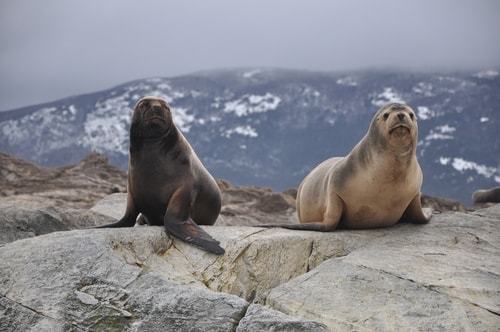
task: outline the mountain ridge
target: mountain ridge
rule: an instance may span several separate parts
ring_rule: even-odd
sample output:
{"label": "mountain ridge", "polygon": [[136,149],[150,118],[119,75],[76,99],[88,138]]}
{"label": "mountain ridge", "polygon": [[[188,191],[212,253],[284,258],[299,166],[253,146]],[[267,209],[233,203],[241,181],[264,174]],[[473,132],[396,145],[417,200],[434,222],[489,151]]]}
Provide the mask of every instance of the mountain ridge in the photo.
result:
{"label": "mountain ridge", "polygon": [[206,71],[169,78],[155,77],[131,81],[105,90],[66,98],[56,101],[0,113],[0,151],[13,154],[45,166],[52,166],[75,163],[91,152],[98,152],[107,156],[113,164],[126,169],[128,153],[128,129],[132,107],[139,98],[149,94],[162,97],[170,103],[176,124],[186,136],[204,163],[214,176],[227,179],[233,183],[266,186],[279,190],[298,186],[303,177],[323,159],[347,154],[366,132],[372,117],[380,106],[387,102],[402,101],[413,107],[419,118],[419,142],[417,156],[424,172],[423,193],[435,196],[454,198],[470,206],[470,197],[475,189],[492,187],[500,183],[500,140],[497,130],[500,120],[500,78],[497,70],[469,73],[423,74],[408,72],[322,72],[264,68]]}

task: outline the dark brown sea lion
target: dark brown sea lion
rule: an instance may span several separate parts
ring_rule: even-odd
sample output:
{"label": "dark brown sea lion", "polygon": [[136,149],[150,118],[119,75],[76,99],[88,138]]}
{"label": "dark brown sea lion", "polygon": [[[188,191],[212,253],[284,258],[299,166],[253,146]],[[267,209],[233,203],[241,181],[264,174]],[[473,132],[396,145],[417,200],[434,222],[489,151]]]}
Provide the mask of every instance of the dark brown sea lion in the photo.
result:
{"label": "dark brown sea lion", "polygon": [[418,129],[416,116],[413,110],[405,104],[392,103],[382,107],[375,115],[368,132],[346,157],[336,157],[328,159],[315,168],[302,182],[298,189],[296,205],[300,224],[272,225],[285,228],[324,231],[332,231],[339,226],[347,228],[373,228],[390,226],[401,220],[405,220],[416,223],[428,223],[432,214],[432,210],[423,211],[420,200],[423,177],[421,169],[416,158]]}
{"label": "dark brown sea lion", "polygon": [[164,225],[167,233],[212,253],[221,254],[225,252],[218,242],[197,225],[214,225],[221,208],[221,195],[216,182],[203,165],[186,139],[174,124],[169,106],[166,101],[155,97],[146,97],[139,100],[134,108],[130,130],[130,147],[127,204],[125,214],[118,222],[100,227],[131,227],[135,225],[138,215],[141,214],[137,223],[146,223],[150,225]]}
{"label": "dark brown sea lion", "polygon": [[488,202],[499,203],[500,201],[500,187],[492,187],[494,188],[478,190],[473,193],[472,198],[473,202],[476,203],[484,203]]}

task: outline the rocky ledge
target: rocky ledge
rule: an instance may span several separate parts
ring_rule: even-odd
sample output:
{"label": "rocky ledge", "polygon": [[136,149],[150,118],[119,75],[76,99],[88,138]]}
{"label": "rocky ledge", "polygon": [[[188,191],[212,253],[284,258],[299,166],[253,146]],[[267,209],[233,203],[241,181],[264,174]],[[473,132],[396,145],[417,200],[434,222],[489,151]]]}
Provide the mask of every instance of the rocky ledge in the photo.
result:
{"label": "rocky ledge", "polygon": [[325,233],[251,227],[270,222],[295,223],[295,189],[279,193],[269,189],[250,186],[234,186],[222,180],[217,181],[222,193],[223,207],[216,225],[204,229],[221,242],[226,251],[224,256],[215,256],[167,236],[161,227],[138,227],[126,229],[88,229],[115,220],[124,213],[126,173],[110,165],[103,156],[92,154],[78,164],[53,168],[43,168],[0,153],[0,331],[165,331],[374,331],[400,330],[405,331],[495,331],[500,324],[500,204],[473,211],[454,201],[424,196],[423,204],[437,211],[428,225],[399,224],[389,228],[370,230],[341,230]]}
{"label": "rocky ledge", "polygon": [[[323,233],[242,226],[220,226],[204,227],[211,235],[220,240],[227,253],[222,256],[215,256],[167,236],[162,228],[145,226],[126,229],[88,229],[57,232],[4,244],[0,248],[0,331],[34,330],[71,331],[161,331],[165,330],[242,331],[367,331],[376,330],[425,331],[430,330],[457,331],[494,331],[500,326],[500,204],[470,213],[448,212],[435,215],[428,225],[400,224],[389,228],[370,230],[341,230],[329,233]],[[93,212],[110,210],[110,204],[97,204]]]}

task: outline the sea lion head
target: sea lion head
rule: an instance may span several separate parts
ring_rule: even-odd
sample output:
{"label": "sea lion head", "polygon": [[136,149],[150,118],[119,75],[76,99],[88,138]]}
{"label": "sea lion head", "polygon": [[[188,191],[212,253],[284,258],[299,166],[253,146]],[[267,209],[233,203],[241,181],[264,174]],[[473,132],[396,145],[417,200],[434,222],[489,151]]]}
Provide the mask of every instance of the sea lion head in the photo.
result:
{"label": "sea lion head", "polygon": [[167,102],[160,98],[149,96],[140,99],[136,104],[133,111],[131,126],[131,136],[142,138],[157,138],[162,137],[169,132],[174,125],[170,108]]}
{"label": "sea lion head", "polygon": [[390,103],[380,108],[373,118],[370,128],[370,135],[380,144],[385,148],[390,146],[395,151],[405,154],[413,151],[416,147],[418,132],[417,118],[415,112],[407,105],[400,103]]}

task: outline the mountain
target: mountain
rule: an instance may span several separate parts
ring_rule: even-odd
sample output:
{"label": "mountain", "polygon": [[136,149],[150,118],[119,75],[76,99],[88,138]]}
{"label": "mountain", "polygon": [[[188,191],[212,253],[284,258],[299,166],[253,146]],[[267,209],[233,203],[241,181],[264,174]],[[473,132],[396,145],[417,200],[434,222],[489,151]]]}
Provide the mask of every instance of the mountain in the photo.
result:
{"label": "mountain", "polygon": [[170,103],[176,123],[213,175],[236,183],[271,187],[276,190],[297,186],[306,174],[325,158],[346,155],[366,132],[374,114],[381,105],[393,101],[403,101],[413,107],[419,119],[419,140],[417,154],[424,173],[423,193],[435,196],[454,198],[470,206],[472,192],[477,189],[498,186],[500,180],[500,78],[498,69],[475,73],[418,73],[377,71],[340,73],[297,71],[274,69],[237,69],[221,71],[210,71],[170,78],[150,78],[126,83],[108,90],[0,113],[0,150],[45,166],[75,164],[90,152],[98,152],[107,156],[112,164],[126,169],[128,154],[128,130],[132,108],[138,99],[147,95],[162,97]]}

